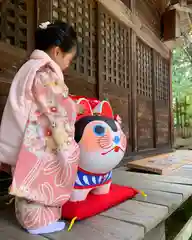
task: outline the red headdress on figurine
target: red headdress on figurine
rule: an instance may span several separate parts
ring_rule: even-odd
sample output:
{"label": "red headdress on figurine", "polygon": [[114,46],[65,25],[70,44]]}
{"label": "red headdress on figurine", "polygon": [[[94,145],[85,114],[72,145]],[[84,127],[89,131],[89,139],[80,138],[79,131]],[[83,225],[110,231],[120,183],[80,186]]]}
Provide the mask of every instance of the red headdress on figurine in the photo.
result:
{"label": "red headdress on figurine", "polygon": [[101,101],[94,98],[90,98],[79,96],[71,96],[73,95],[69,96],[78,104],[82,106],[83,110],[81,114],[80,112],[77,116],[77,120],[81,119],[82,117],[98,115],[96,116],[102,116],[106,117],[111,118],[121,123],[121,117],[120,119],[119,115],[114,115],[113,112],[112,108],[109,102],[106,100]]}

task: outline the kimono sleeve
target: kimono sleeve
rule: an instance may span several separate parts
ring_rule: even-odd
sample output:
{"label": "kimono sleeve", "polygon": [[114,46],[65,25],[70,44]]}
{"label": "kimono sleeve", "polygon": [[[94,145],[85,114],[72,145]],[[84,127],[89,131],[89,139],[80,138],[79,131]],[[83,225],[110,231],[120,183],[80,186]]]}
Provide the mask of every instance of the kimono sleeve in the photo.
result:
{"label": "kimono sleeve", "polygon": [[[42,114],[46,116],[53,140],[55,143],[57,149],[63,149],[73,141],[74,130],[74,126],[71,126],[70,117],[71,114],[76,114],[76,110],[73,103],[69,100],[68,93],[68,87],[64,84],[63,80],[58,79],[57,75],[51,69],[47,68],[43,71],[37,72],[35,81],[33,87],[33,92],[38,108]],[[63,101],[65,102],[63,105]]]}

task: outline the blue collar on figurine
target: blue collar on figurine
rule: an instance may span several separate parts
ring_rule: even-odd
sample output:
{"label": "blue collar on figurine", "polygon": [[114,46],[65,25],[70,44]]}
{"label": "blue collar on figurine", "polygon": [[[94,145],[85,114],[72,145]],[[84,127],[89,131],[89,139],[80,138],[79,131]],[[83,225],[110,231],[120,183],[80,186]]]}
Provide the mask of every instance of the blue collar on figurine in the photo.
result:
{"label": "blue collar on figurine", "polygon": [[77,188],[89,188],[99,186],[105,184],[106,184],[111,181],[112,177],[112,171],[111,171],[107,173],[101,174],[97,174],[89,172],[86,171],[80,168],[78,170],[77,176],[74,187]]}

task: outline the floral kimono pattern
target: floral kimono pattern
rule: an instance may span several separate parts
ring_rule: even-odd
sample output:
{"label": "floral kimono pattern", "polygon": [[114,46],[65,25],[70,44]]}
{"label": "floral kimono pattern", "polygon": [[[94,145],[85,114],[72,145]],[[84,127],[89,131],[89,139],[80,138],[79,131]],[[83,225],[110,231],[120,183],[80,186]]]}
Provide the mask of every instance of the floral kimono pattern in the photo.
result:
{"label": "floral kimono pattern", "polygon": [[59,219],[60,215],[61,206],[69,199],[75,182],[79,157],[79,148],[74,139],[74,126],[76,118],[76,108],[74,103],[68,96],[68,89],[64,83],[63,79],[59,79],[57,74],[51,66],[48,64],[38,70],[32,87],[32,102],[23,140],[13,175],[13,181],[9,193],[16,196],[15,205],[17,218],[22,226],[27,229],[36,229],[47,225]]}

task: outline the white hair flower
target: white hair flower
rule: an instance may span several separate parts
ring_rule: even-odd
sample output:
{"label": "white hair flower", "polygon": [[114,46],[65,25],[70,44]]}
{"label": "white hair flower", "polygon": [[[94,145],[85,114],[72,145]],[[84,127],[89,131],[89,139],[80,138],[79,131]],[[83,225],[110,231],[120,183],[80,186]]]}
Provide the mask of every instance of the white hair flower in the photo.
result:
{"label": "white hair flower", "polygon": [[39,26],[39,28],[43,29],[47,29],[47,27],[51,24],[48,20],[47,22],[41,23]]}

